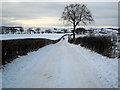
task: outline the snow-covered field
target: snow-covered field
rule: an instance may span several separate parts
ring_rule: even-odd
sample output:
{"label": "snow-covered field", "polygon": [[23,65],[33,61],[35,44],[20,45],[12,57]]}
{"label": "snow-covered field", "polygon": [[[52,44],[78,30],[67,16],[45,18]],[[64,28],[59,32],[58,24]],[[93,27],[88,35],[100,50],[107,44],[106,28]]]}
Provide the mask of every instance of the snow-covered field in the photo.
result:
{"label": "snow-covered field", "polygon": [[56,33],[50,34],[45,33],[43,34],[0,34],[0,40],[5,40],[14,39],[18,39],[31,38],[45,38],[49,39],[54,40],[58,39],[64,35],[65,34],[54,34]]}
{"label": "snow-covered field", "polygon": [[65,40],[61,40],[61,41],[55,44],[49,45],[42,48],[41,48],[37,51],[32,52],[25,56],[22,56],[16,59],[11,63],[6,65],[3,71],[2,75],[3,83],[2,87],[5,88],[117,88],[118,86],[118,59],[110,59],[106,57],[100,55],[96,53],[84,48],[79,45],[75,45],[67,43],[67,37]]}

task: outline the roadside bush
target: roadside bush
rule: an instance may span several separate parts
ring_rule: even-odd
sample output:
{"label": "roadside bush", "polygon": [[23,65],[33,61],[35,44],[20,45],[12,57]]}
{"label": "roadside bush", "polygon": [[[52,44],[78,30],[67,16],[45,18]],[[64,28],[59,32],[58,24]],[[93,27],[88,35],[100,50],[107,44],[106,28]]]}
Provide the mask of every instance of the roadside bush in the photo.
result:
{"label": "roadside bush", "polygon": [[111,41],[111,37],[109,36],[86,36],[84,37],[80,37],[78,38],[74,41],[71,40],[70,43],[79,44],[82,46],[84,46],[84,47],[92,50],[98,53],[108,57],[112,58],[111,51],[112,53],[113,42]]}

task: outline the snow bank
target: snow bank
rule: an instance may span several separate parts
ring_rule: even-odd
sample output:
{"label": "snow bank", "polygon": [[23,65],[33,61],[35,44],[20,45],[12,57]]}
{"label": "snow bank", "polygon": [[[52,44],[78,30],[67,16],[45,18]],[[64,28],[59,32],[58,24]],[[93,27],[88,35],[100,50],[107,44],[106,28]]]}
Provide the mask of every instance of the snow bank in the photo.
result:
{"label": "snow bank", "polygon": [[[96,73],[97,77],[96,77],[101,83],[104,87],[114,88],[118,88],[118,58],[112,59],[109,58],[96,53],[93,51],[86,49],[82,47],[80,47],[80,49],[82,52],[78,51],[82,54],[83,53],[86,61],[85,60],[86,64],[88,64],[92,67],[92,71],[91,69],[92,73],[94,71]],[[88,60],[90,61],[87,61]]]}

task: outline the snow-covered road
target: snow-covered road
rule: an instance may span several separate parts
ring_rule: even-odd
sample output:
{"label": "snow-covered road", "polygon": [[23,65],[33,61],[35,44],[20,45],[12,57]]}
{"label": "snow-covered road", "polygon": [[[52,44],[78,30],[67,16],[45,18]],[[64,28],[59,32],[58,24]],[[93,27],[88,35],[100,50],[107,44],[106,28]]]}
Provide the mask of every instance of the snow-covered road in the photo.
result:
{"label": "snow-covered road", "polygon": [[29,55],[19,57],[10,64],[7,64],[4,70],[3,71],[2,80],[3,78],[3,88],[117,88],[118,86],[118,59],[110,59],[102,56],[84,48],[79,45],[76,45],[70,44],[66,41],[68,40],[62,40],[56,44],[49,45],[39,49],[40,50],[27,54]]}

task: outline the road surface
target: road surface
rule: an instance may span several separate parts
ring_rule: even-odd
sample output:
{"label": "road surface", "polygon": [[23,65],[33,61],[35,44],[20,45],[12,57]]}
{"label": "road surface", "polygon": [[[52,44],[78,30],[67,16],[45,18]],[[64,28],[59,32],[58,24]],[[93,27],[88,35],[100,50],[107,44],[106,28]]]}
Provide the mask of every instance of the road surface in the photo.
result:
{"label": "road surface", "polygon": [[55,44],[49,45],[39,49],[38,51],[32,52],[25,56],[22,56],[13,61],[11,64],[7,64],[4,70],[3,71],[3,77],[2,75],[3,81],[3,88],[113,88],[118,87],[118,72],[117,74],[118,64],[117,59],[113,60],[102,56],[84,48],[79,45],[75,45],[67,43],[67,37],[65,40],[61,40],[61,41]]}

